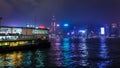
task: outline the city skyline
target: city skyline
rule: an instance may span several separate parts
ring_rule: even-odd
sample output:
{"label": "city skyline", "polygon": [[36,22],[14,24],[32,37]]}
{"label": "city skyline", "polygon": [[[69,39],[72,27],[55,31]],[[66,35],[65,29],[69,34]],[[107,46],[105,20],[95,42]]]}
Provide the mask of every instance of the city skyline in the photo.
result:
{"label": "city skyline", "polygon": [[[40,25],[44,25],[48,26],[50,25],[50,21],[53,15],[57,18],[56,22],[61,24],[64,23],[68,23],[77,25],[88,24],[101,24],[105,23],[120,22],[119,17],[120,19],[120,12],[119,14],[120,8],[120,1],[118,0],[111,0],[107,1],[103,0],[98,1],[94,0],[88,0],[84,1],[80,0],[61,0],[18,0],[20,1],[12,0],[0,0],[0,16],[3,17],[2,25],[17,26],[23,26],[28,23],[33,24]],[[35,22],[37,23],[34,23]]]}

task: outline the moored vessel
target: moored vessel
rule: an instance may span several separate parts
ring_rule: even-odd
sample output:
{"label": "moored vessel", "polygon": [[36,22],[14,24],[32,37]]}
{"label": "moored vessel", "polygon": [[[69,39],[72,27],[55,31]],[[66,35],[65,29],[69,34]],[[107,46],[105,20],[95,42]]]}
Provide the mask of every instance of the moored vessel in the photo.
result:
{"label": "moored vessel", "polygon": [[49,30],[45,28],[40,29],[42,28],[34,28],[28,27],[30,28],[26,27],[15,27],[3,26],[1,27],[0,28],[0,47],[1,51],[3,49],[10,49],[8,50],[13,49],[15,50],[15,48],[18,49],[22,48],[21,49],[29,48],[27,49],[32,48],[39,48],[37,47],[42,48],[49,48],[50,46],[49,40],[48,42],[49,36],[48,37]]}

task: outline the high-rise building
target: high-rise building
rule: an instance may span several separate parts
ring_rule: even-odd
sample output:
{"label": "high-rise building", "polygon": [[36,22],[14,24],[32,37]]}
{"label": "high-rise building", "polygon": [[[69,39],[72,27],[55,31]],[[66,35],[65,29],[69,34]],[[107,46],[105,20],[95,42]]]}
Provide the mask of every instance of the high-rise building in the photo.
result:
{"label": "high-rise building", "polygon": [[119,34],[118,25],[117,23],[113,23],[112,22],[111,27],[110,35],[114,37],[118,37]]}
{"label": "high-rise building", "polygon": [[51,25],[50,32],[55,34],[56,32],[56,20],[55,16],[53,16],[51,21]]}
{"label": "high-rise building", "polygon": [[55,16],[53,16],[50,22],[50,31],[49,29],[50,33],[50,36],[53,37],[61,37],[63,32],[62,31],[61,25],[57,23]]}
{"label": "high-rise building", "polygon": [[119,38],[120,36],[120,21],[118,24],[118,28]]}
{"label": "high-rise building", "polygon": [[107,24],[105,24],[105,34],[108,38],[110,35],[110,26]]}

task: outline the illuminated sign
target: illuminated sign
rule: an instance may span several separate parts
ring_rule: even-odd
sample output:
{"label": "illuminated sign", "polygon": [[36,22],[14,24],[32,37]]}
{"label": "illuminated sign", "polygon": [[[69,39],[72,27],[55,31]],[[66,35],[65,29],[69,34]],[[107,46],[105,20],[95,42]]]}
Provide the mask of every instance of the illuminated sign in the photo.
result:
{"label": "illuminated sign", "polygon": [[68,24],[64,24],[65,27],[70,26]]}
{"label": "illuminated sign", "polygon": [[103,27],[101,27],[101,34],[104,35],[105,33],[105,28]]}
{"label": "illuminated sign", "polygon": [[45,28],[45,26],[41,25],[43,26],[39,26],[39,28]]}
{"label": "illuminated sign", "polygon": [[85,30],[79,30],[80,33],[85,33],[87,31]]}

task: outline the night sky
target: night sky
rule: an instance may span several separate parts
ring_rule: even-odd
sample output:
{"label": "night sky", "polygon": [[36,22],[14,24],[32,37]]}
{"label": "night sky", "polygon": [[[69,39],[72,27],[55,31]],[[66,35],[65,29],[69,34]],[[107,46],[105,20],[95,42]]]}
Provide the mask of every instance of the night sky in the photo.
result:
{"label": "night sky", "polygon": [[4,18],[3,19],[2,23],[3,25],[16,26],[25,26],[26,23],[34,24],[36,23],[33,22],[37,22],[36,24],[38,25],[44,25],[48,26],[50,25],[50,21],[53,15],[57,18],[57,23],[61,23],[60,24],[64,23],[68,23],[77,25],[86,24],[99,24],[115,22],[120,22],[120,0],[0,0],[0,16]]}

